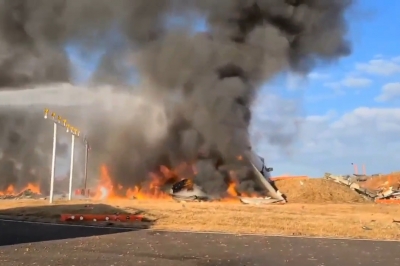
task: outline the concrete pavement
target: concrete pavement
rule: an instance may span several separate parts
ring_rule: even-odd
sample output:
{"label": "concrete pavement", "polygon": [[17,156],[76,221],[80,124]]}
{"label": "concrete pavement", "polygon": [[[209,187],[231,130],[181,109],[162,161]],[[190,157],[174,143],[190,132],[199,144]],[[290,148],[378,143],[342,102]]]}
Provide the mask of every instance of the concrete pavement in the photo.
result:
{"label": "concrete pavement", "polygon": [[[323,265],[327,266],[348,265],[400,265],[400,242],[340,240],[253,236],[239,236],[222,234],[163,232],[144,230],[112,234],[112,229],[101,229],[6,222],[0,222],[0,245],[0,265],[4,266],[13,265],[84,265],[90,266],[105,265],[161,265],[165,266],[196,265],[256,266],[281,265],[312,266]],[[34,237],[28,235],[35,231],[34,235],[49,235],[63,237],[68,236],[77,238],[8,246],[4,246],[4,239],[13,237],[23,240],[33,241]],[[91,232],[92,235],[103,233],[102,236],[82,237],[83,231]]]}
{"label": "concrete pavement", "polygon": [[0,219],[0,246],[34,242],[67,239],[81,237],[99,236],[100,235],[112,234],[131,231],[130,229],[126,229],[102,228],[89,227],[69,226],[70,227],[47,224],[30,223],[11,221],[5,221]]}

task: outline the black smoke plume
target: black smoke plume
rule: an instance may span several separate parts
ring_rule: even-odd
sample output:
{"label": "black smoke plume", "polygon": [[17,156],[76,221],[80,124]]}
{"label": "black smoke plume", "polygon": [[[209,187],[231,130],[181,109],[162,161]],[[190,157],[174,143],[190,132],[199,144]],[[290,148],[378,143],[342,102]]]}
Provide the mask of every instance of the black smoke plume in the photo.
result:
{"label": "black smoke plume", "polygon": [[[237,158],[251,146],[248,130],[251,119],[251,106],[261,85],[282,71],[308,72],[318,63],[331,62],[350,53],[349,43],[346,39],[347,29],[344,15],[352,4],[351,0],[156,0],[95,0],[0,0],[0,90],[17,90],[21,88],[37,88],[44,84],[71,82],[72,67],[64,48],[67,43],[78,43],[83,49],[82,57],[106,45],[109,32],[117,32],[124,37],[123,45],[109,45],[91,81],[92,92],[104,95],[97,87],[106,84],[114,87],[107,100],[117,106],[110,111],[102,105],[95,105],[80,114],[78,121],[88,134],[92,146],[91,157],[92,179],[100,163],[107,164],[116,183],[126,186],[136,184],[146,179],[148,171],[156,170],[161,165],[173,167],[183,162],[196,162],[198,173],[195,180],[213,193],[226,190],[226,180],[233,166],[238,164]],[[1,165],[1,172],[19,173],[21,179],[27,178],[16,165],[47,165],[48,159],[35,152],[42,143],[38,141],[45,133],[38,121],[29,126],[30,133],[21,138],[12,127],[2,125],[2,152],[12,159]],[[132,93],[126,68],[127,63],[135,67],[141,79],[139,89]],[[245,167],[235,171],[242,182],[242,189],[250,190],[255,188]],[[196,22],[196,18],[206,18],[208,28],[206,32],[194,34],[191,28]],[[13,125],[20,119],[12,111],[2,111],[2,116]],[[184,22],[173,28],[166,26],[168,17],[181,17]],[[118,93],[126,96],[124,104],[116,104],[111,96]],[[274,128],[265,128],[265,133],[273,132]],[[13,179],[10,173],[6,178]]]}

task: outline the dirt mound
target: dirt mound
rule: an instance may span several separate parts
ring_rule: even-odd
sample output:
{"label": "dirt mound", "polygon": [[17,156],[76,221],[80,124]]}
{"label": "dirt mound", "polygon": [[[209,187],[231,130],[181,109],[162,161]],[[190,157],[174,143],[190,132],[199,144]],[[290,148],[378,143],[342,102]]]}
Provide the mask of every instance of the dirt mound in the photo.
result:
{"label": "dirt mound", "polygon": [[371,190],[379,190],[380,188],[384,188],[386,189],[392,186],[392,187],[396,188],[400,186],[400,174],[399,172],[395,172],[390,174],[386,175],[370,177],[367,181],[360,183],[361,187]]}
{"label": "dirt mound", "polygon": [[293,179],[289,179],[276,181],[276,185],[282,193],[286,195],[289,203],[362,203],[368,201],[356,192],[343,185],[338,184],[328,180],[317,178],[313,178],[305,180]]}

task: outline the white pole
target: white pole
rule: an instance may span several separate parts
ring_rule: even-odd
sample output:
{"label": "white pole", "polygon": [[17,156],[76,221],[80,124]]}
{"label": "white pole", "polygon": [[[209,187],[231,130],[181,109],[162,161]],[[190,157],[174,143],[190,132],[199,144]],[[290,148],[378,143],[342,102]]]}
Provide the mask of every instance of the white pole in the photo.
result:
{"label": "white pole", "polygon": [[72,134],[71,147],[71,156],[70,169],[69,186],[69,200],[72,200],[72,184],[73,174],[74,156],[74,149],[75,139],[75,135]]}
{"label": "white pole", "polygon": [[53,136],[53,143],[52,162],[51,174],[50,189],[50,195],[49,200],[51,205],[53,202],[54,184],[55,174],[55,170],[56,154],[57,136],[57,123],[54,123]]}
{"label": "white pole", "polygon": [[87,186],[88,170],[88,159],[89,145],[87,140],[85,137],[85,156],[84,173],[84,184],[85,196],[86,194]]}

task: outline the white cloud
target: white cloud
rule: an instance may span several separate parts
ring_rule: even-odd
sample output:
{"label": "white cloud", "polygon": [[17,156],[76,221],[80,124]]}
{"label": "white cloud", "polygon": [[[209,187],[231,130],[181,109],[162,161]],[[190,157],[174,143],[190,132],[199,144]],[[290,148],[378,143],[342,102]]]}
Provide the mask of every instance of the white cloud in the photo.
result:
{"label": "white cloud", "polygon": [[[375,108],[359,107],[339,117],[334,111],[321,116],[308,116],[302,120],[297,142],[293,144],[289,157],[280,146],[274,146],[267,142],[260,142],[259,151],[269,162],[274,169],[274,174],[290,173],[295,174],[305,174],[313,176],[321,176],[326,172],[341,174],[348,174],[352,172],[351,162],[359,165],[365,164],[369,174],[390,172],[400,169],[400,138],[400,108]],[[268,136],[269,128],[259,123],[260,130],[264,130],[264,134]]]}
{"label": "white cloud", "polygon": [[295,73],[289,73],[286,80],[286,85],[289,90],[295,90],[299,89],[303,87],[306,81],[306,77],[304,75],[300,75]]}
{"label": "white cloud", "polygon": [[327,82],[323,84],[326,87],[333,89],[338,89],[342,87],[342,83],[340,82]]}
{"label": "white cloud", "polygon": [[304,99],[305,103],[308,104],[313,104],[321,101],[334,99],[335,98],[341,95],[340,91],[334,91],[334,92],[318,94],[313,93],[305,96]]}
{"label": "white cloud", "polygon": [[316,72],[312,72],[306,75],[299,74],[295,73],[291,73],[289,72],[286,79],[286,87],[290,90],[297,90],[303,88],[307,85],[307,81],[310,80],[325,80],[329,78],[329,75],[327,74]]}
{"label": "white cloud", "polygon": [[364,88],[368,87],[372,84],[372,80],[370,79],[359,77],[355,77],[349,76],[339,81],[333,82],[328,82],[324,83],[324,86],[335,90],[338,90],[343,87],[354,88]]}
{"label": "white cloud", "polygon": [[375,99],[376,101],[381,102],[386,102],[388,101],[400,99],[400,82],[396,82],[398,83],[389,83],[383,86],[381,90],[381,94],[377,97]]}
{"label": "white cloud", "polygon": [[398,59],[399,58],[394,58],[390,59],[373,59],[366,63],[362,63],[356,64],[356,70],[371,74],[383,76],[389,76],[394,75],[400,73],[400,63]]}
{"label": "white cloud", "polygon": [[341,81],[341,84],[346,87],[357,88],[362,88],[370,86],[372,84],[372,80],[366,78],[348,77]]}
{"label": "white cloud", "polygon": [[308,78],[313,79],[319,80],[324,79],[328,79],[330,76],[327,74],[317,72],[313,72],[309,74],[308,73]]}

